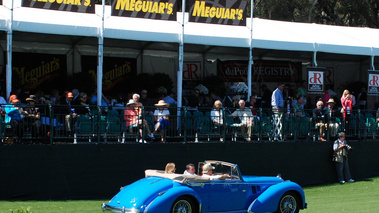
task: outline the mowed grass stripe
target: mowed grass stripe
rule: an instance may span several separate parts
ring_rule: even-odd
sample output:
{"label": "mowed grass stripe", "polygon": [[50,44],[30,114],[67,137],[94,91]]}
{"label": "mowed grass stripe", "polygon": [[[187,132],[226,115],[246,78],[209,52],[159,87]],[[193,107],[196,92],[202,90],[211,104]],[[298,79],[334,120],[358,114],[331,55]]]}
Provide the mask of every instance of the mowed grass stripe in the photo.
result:
{"label": "mowed grass stripe", "polygon": [[[301,212],[308,213],[334,213],[338,212],[355,213],[375,213],[379,212],[379,177],[372,178],[369,178],[352,183],[339,184],[339,183],[329,185],[306,187],[304,189],[306,197],[306,201],[308,204],[308,209]],[[0,213],[11,213],[11,210],[18,210],[30,208],[31,212],[36,213],[77,213],[102,213],[101,204],[108,201],[110,198],[107,200],[78,200],[56,201],[0,201]]]}

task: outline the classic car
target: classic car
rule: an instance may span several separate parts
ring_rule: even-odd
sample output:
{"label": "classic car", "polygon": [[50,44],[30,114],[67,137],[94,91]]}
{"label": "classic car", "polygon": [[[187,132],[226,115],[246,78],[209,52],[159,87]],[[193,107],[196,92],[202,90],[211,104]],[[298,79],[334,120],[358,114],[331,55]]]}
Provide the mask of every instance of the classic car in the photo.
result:
{"label": "classic car", "polygon": [[[291,213],[296,212],[307,207],[303,190],[298,184],[290,181],[284,181],[281,177],[243,176],[237,164],[227,162],[212,160],[209,160],[199,163],[198,175],[170,174],[166,174],[160,170],[145,170],[145,177],[131,184],[121,188],[120,192],[112,198],[109,202],[102,205],[102,209],[115,212],[150,213],[180,213],[231,212],[235,213],[250,212],[276,212]],[[211,164],[213,168],[213,174],[220,174],[227,175],[228,178],[221,180],[214,180],[208,177],[201,176],[200,169],[204,164]]]}

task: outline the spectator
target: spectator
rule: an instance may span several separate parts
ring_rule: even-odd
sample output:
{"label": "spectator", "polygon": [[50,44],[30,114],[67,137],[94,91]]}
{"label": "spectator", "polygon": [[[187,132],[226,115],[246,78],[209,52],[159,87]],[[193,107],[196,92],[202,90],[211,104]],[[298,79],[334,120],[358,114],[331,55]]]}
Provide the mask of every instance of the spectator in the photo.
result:
{"label": "spectator", "polygon": [[331,136],[336,136],[339,128],[339,124],[336,120],[337,108],[335,105],[337,103],[335,103],[333,98],[330,98],[327,103],[328,104],[326,114],[327,121],[329,130]]}
{"label": "spectator", "polygon": [[91,116],[91,111],[89,106],[88,97],[86,93],[84,92],[80,92],[79,95],[78,99],[79,101],[77,106],[75,106],[75,110],[78,115],[87,115]]}
{"label": "spectator", "polygon": [[144,90],[141,90],[141,96],[139,101],[145,108],[144,107],[146,114],[147,115],[151,115],[152,117],[153,113],[152,108],[153,104],[153,100],[152,99],[148,97],[148,91],[146,89],[142,89]]}
{"label": "spectator", "polygon": [[153,133],[154,135],[159,129],[161,137],[161,142],[165,143],[165,130],[169,128],[170,125],[169,118],[170,113],[167,108],[169,105],[162,100],[158,100],[160,101],[156,104],[154,105],[159,109],[156,109],[154,113],[155,119],[157,123],[156,124],[155,129]]}
{"label": "spectator", "polygon": [[186,169],[183,174],[188,175],[196,175],[195,167],[194,164],[191,163],[186,165]]}
{"label": "spectator", "polygon": [[134,99],[130,99],[128,103],[127,102],[127,107],[124,112],[124,119],[126,122],[126,126],[131,132],[133,127],[139,127],[140,138],[141,136],[140,142],[144,141],[143,140],[143,131],[145,130],[147,134],[150,138],[154,138],[154,136],[151,132],[149,128],[146,120],[141,118],[141,107],[138,107],[138,103],[136,103]]}
{"label": "spectator", "polygon": [[322,101],[318,101],[316,105],[316,107],[313,111],[313,117],[315,122],[315,126],[319,128],[320,133],[319,138],[320,141],[326,141],[325,137],[324,139],[326,127],[327,125],[325,121],[325,115],[326,113],[324,109],[323,111],[323,103]]}
{"label": "spectator", "polygon": [[72,101],[72,105],[80,105],[81,100],[80,99],[79,97],[80,93],[78,89],[73,89],[72,92],[74,97]]}
{"label": "spectator", "polygon": [[366,89],[367,88],[363,87],[362,86],[361,91],[358,95],[357,99],[359,107],[359,109],[365,110],[366,109],[367,99],[367,94]]}
{"label": "spectator", "polygon": [[203,94],[202,96],[199,89],[194,89],[193,94],[194,95],[190,97],[189,102],[189,106],[194,108],[198,107],[202,107],[205,106],[205,100],[203,96]]}
{"label": "spectator", "polygon": [[261,88],[262,94],[262,103],[261,101],[262,108],[270,108],[271,98],[272,93],[271,90],[268,89],[267,85],[263,84]]}
{"label": "spectator", "polygon": [[166,96],[162,99],[166,102],[165,103],[169,104],[169,106],[173,104],[175,104],[176,106],[177,102],[174,98],[175,98],[175,93],[171,91],[170,91],[167,96]]}
{"label": "spectator", "polygon": [[305,117],[304,104],[303,106],[304,100],[303,96],[299,96],[298,95],[297,100],[296,104],[293,107],[294,111],[296,111],[296,117]]}
{"label": "spectator", "polygon": [[27,126],[31,127],[32,138],[33,137],[38,137],[40,134],[41,125],[42,125],[40,118],[41,118],[40,113],[38,110],[39,109],[35,107],[35,103],[36,104],[40,103],[35,95],[30,95],[26,100],[27,104],[26,108],[23,112],[23,113],[25,116],[24,121]]}
{"label": "spectator", "polygon": [[342,95],[341,99],[341,103],[342,107],[341,112],[343,115],[344,122],[344,126],[345,132],[348,132],[349,130],[349,126],[350,118],[352,114],[352,110],[353,100],[352,96],[349,91],[350,90],[345,89]]}
{"label": "spectator", "polygon": [[174,174],[176,170],[175,165],[174,163],[167,163],[166,167],[165,168],[165,173],[168,174]]}
{"label": "spectator", "polygon": [[283,92],[282,94],[285,84],[280,82],[278,85],[277,89],[272,93],[271,102],[272,110],[274,114],[273,116],[274,120],[273,122],[274,124],[274,140],[283,139],[282,130],[282,120],[284,103],[283,96]]}
{"label": "spectator", "polygon": [[244,100],[240,100],[239,103],[240,108],[236,110],[236,111],[226,117],[237,117],[240,119],[240,123],[243,137],[244,137],[247,142],[251,142],[251,134],[252,126],[254,125],[253,120],[254,119],[250,109],[249,108],[245,108],[245,102]]}
{"label": "spectator", "polygon": [[250,108],[251,111],[254,117],[254,118],[258,118],[259,121],[259,117],[257,115],[257,108],[256,104],[257,100],[257,96],[256,93],[252,93],[252,95],[250,97],[250,101],[246,103],[246,107]]}
{"label": "spectator", "polygon": [[351,183],[355,181],[351,178],[348,161],[348,151],[352,149],[347,143],[345,138],[346,136],[344,132],[340,132],[338,136],[340,137],[334,142],[333,147],[334,154],[333,161],[335,161],[336,168],[339,182],[344,185],[345,181],[345,180]]}
{"label": "spectator", "polygon": [[77,119],[77,114],[73,105],[72,106],[72,101],[74,97],[72,92],[68,92],[66,96],[66,100],[64,104],[63,102],[63,105],[66,105],[65,110],[65,125],[67,133],[71,136],[73,135],[73,127]]}
{"label": "spectator", "polygon": [[24,129],[24,123],[23,119],[24,119],[23,110],[20,106],[19,107],[20,101],[18,100],[16,95],[11,95],[10,98],[9,105],[6,105],[5,110],[6,114],[5,121],[6,124],[10,124],[11,128],[13,132],[17,137],[14,142],[18,142],[23,135]]}
{"label": "spectator", "polygon": [[224,128],[223,115],[222,102],[218,100],[217,99],[214,103],[214,107],[212,111],[211,112],[211,118],[215,127],[219,130],[220,137],[220,141],[223,142],[224,140],[223,136]]}
{"label": "spectator", "polygon": [[[90,103],[94,105],[97,105],[97,91],[95,90],[92,94],[92,99],[91,97]],[[108,106],[110,102],[105,96],[106,95],[102,94],[101,105],[102,106]]]}

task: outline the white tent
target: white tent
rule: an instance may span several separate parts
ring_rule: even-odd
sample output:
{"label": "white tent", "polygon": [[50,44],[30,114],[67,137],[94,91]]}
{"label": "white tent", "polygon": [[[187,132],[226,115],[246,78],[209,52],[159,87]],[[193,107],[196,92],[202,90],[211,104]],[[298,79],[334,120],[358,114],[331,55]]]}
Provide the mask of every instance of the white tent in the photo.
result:
{"label": "white tent", "polygon": [[[315,51],[331,53],[374,56],[379,55],[379,29],[334,26],[315,24],[277,21],[254,18],[253,31],[253,44],[255,48],[314,52]],[[96,4],[96,14],[89,14],[38,9],[21,7],[21,0],[14,0],[13,31],[28,32],[47,34],[98,37],[101,26],[102,7]],[[167,21],[111,16],[111,6],[105,6],[104,38],[156,42],[178,43],[180,39],[182,16],[178,12],[177,21]],[[185,22],[184,41],[187,44],[249,48],[250,28],[250,18],[247,18],[247,27],[208,24]],[[4,5],[0,7],[0,30],[5,30],[10,13],[9,8],[10,1],[4,1]]]}
{"label": "white tent", "polygon": [[[379,55],[379,29],[322,25],[317,24],[277,21],[253,18],[253,26],[252,47],[260,49],[309,52],[311,54],[318,52],[373,57]],[[101,35],[102,23],[102,5],[96,5],[96,14],[91,14],[57,11],[21,7],[21,0],[14,0],[12,29],[16,32],[25,33],[25,43],[30,42],[27,33],[33,33],[51,35],[61,35],[60,39],[65,36],[79,37],[83,40],[93,38],[88,44],[95,52],[97,48],[97,38]],[[157,49],[169,51],[177,54],[182,32],[182,13],[177,12],[177,21],[165,21],[146,19],[111,16],[111,6],[105,6],[104,19],[104,29],[103,33],[104,39],[122,40],[122,42],[114,42],[114,46],[122,48],[140,49],[153,46]],[[197,23],[188,22],[188,14],[186,14],[184,26],[184,37],[185,51],[192,51],[202,53],[211,49],[218,53],[223,50],[226,54],[230,54],[230,48],[240,48],[235,51],[241,54],[249,51],[251,18],[247,18],[246,27]],[[11,1],[3,1],[4,5],[0,6],[0,30],[6,31],[10,16]],[[58,40],[54,37],[50,48],[63,44],[69,49],[71,44]],[[38,39],[46,39],[35,36],[33,42],[38,43]]]}

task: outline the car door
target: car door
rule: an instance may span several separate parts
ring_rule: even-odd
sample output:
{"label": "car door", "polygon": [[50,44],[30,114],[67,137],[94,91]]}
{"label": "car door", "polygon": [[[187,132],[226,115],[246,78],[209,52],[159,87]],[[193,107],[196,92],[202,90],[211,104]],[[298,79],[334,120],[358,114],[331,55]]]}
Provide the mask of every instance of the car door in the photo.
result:
{"label": "car door", "polygon": [[240,180],[213,180],[208,183],[209,191],[208,212],[232,211],[246,209],[248,205],[246,203],[249,194],[251,193],[249,185],[244,183],[244,181]]}

